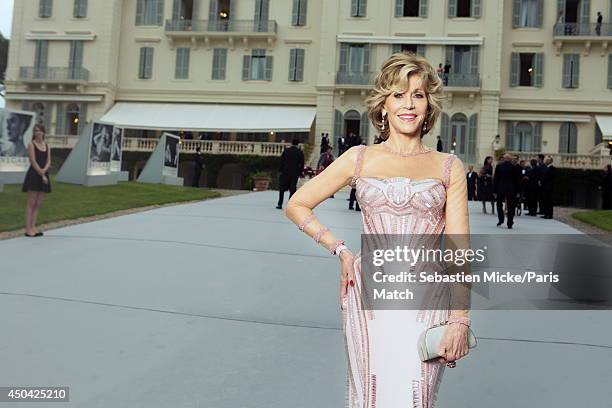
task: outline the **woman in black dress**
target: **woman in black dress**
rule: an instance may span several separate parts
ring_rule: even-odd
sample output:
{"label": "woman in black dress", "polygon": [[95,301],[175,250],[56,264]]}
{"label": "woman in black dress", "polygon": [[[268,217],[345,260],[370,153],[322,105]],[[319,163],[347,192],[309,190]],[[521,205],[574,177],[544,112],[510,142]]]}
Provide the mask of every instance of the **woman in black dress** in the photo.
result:
{"label": "woman in black dress", "polygon": [[25,216],[26,220],[26,230],[25,235],[29,237],[41,236],[44,234],[36,229],[36,223],[38,210],[44,194],[51,192],[51,187],[48,172],[51,162],[51,153],[50,148],[44,141],[45,130],[43,124],[35,124],[33,132],[33,139],[28,145],[28,153],[30,162],[30,166],[26,174],[21,191],[28,193]]}
{"label": "woman in black dress", "polygon": [[493,195],[493,170],[492,163],[493,159],[491,156],[487,156],[484,161],[484,163],[479,173],[478,183],[479,181],[478,190],[478,198],[482,203],[483,209],[483,213],[487,214],[486,207],[486,202],[491,202],[491,213],[495,215],[495,203]]}

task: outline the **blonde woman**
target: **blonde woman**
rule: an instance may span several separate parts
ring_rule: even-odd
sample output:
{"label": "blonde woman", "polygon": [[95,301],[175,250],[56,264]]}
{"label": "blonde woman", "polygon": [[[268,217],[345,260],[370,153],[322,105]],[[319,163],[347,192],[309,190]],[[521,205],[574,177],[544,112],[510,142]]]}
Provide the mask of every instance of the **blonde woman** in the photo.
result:
{"label": "blonde woman", "polygon": [[[367,310],[361,307],[361,251],[354,255],[334,233],[318,220],[313,211],[316,206],[346,185],[354,186],[361,210],[364,234],[415,234],[420,237],[444,234],[469,234],[467,188],[464,166],[456,156],[436,151],[423,144],[422,139],[434,126],[441,111],[442,83],[435,69],[423,58],[413,54],[395,53],[387,60],[376,74],[374,87],[366,102],[369,119],[380,132],[382,143],[370,146],[355,146],[339,157],[320,174],[306,183],[289,199],[286,214],[301,230],[338,257],[340,264],[340,301],[348,364],[347,395],[348,407],[433,407],[445,367],[455,367],[456,361],[468,353],[469,307],[454,294],[465,293],[466,289],[454,288],[446,292],[426,308],[411,310]],[[425,329],[444,321],[448,322],[445,334],[441,342],[439,359],[421,362],[417,352],[417,339]]]}
{"label": "blonde woman", "polygon": [[37,123],[34,127],[32,140],[28,147],[28,153],[30,162],[30,166],[26,174],[22,187],[22,192],[27,192],[27,201],[25,213],[26,225],[25,237],[38,237],[44,234],[37,230],[36,226],[38,211],[44,195],[51,192],[51,185],[48,171],[51,165],[51,150],[47,143],[44,143],[45,129],[42,124]]}

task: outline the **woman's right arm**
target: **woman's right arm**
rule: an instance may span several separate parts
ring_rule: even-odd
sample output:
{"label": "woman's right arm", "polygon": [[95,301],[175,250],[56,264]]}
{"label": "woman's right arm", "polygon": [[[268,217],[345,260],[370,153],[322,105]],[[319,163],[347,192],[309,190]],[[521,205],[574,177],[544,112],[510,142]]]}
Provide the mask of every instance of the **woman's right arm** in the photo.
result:
{"label": "woman's right arm", "polygon": [[37,173],[41,176],[45,175],[43,171],[40,167],[36,161],[34,148],[33,143],[29,143],[28,146],[28,154],[31,165]]}

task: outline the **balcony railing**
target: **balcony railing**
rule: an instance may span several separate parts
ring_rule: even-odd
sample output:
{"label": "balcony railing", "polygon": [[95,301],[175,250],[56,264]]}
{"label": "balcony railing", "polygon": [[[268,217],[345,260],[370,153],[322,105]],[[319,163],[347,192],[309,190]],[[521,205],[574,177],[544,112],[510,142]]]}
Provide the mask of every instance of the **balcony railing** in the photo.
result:
{"label": "balcony railing", "polygon": [[[608,164],[612,164],[612,156],[576,154],[570,153],[545,153],[546,155],[550,155],[553,159],[553,165],[560,168],[582,169],[597,170],[601,170]],[[519,156],[519,160],[524,160],[528,161],[533,158],[537,158],[537,155],[542,152],[530,152],[508,151],[510,154]]]}
{"label": "balcony railing", "polygon": [[479,74],[463,73],[450,73],[448,74],[442,74],[442,77],[444,85],[450,87],[480,87],[480,78]]}
{"label": "balcony railing", "polygon": [[277,33],[277,22],[274,20],[259,21],[255,20],[166,20],[165,31],[168,33],[203,33],[218,32],[241,33]]}
{"label": "balcony railing", "polygon": [[336,84],[349,85],[369,85],[372,77],[372,72],[356,72],[342,71],[338,71],[336,77]]}
{"label": "balcony railing", "polygon": [[86,68],[78,67],[20,67],[20,79],[27,81],[42,81],[65,82],[85,82],[89,80],[89,72]]}
{"label": "balcony railing", "polygon": [[584,36],[607,37],[612,36],[612,24],[608,23],[599,25],[596,23],[556,23],[553,30],[555,36]]}
{"label": "balcony railing", "polygon": [[[203,153],[214,154],[234,154],[247,155],[270,156],[280,156],[285,148],[289,146],[289,143],[264,142],[238,141],[202,140],[188,140],[182,139],[180,147],[180,151],[184,153],[195,153],[198,146]],[[125,137],[122,142],[122,147],[124,151],[145,152],[152,152],[156,147],[159,140],[155,138],[133,138]],[[71,149],[75,146],[80,136],[68,135],[47,135],[44,140],[53,148]]]}

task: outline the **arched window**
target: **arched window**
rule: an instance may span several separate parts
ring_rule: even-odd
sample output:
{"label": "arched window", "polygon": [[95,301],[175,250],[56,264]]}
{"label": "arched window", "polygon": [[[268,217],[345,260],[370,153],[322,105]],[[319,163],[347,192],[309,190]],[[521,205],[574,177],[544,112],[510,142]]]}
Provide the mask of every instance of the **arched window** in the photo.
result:
{"label": "arched window", "polygon": [[66,134],[71,135],[77,135],[79,130],[80,113],[80,109],[79,105],[75,104],[69,104],[66,109],[66,120],[65,125]]}
{"label": "arched window", "polygon": [[[344,121],[345,137],[349,138],[353,134],[359,138],[363,140],[363,136],[360,134],[361,128],[361,117],[360,113],[355,110],[348,110],[344,115]],[[349,139],[348,141],[350,144],[351,142]]]}
{"label": "arched window", "polygon": [[455,113],[451,118],[450,124],[451,130],[451,144],[450,149],[454,150],[455,154],[462,156],[467,153],[467,127],[468,123],[467,116],[462,113]]}
{"label": "arched window", "polygon": [[559,131],[559,153],[577,153],[577,128],[574,122],[565,122],[561,124]]}
{"label": "arched window", "polygon": [[532,151],[533,141],[533,128],[531,124],[526,122],[519,122],[516,126],[512,142],[512,150],[519,151]]}

